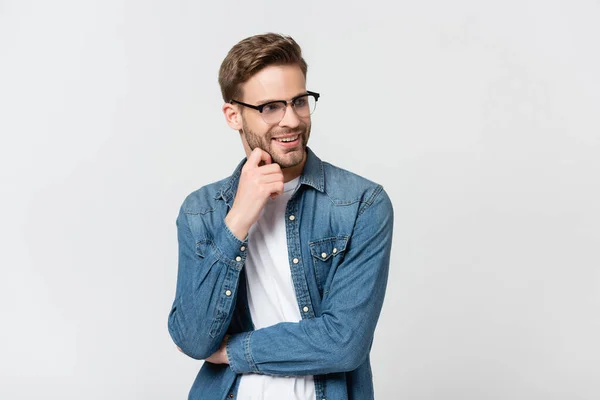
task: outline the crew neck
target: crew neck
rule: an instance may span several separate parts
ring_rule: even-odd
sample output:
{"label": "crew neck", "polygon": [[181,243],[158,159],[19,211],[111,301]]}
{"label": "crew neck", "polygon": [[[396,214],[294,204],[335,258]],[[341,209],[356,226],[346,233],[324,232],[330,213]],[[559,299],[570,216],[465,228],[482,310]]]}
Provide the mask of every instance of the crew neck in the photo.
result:
{"label": "crew neck", "polygon": [[297,188],[300,178],[300,176],[297,177],[289,181],[284,183],[284,188],[283,193],[295,190]]}

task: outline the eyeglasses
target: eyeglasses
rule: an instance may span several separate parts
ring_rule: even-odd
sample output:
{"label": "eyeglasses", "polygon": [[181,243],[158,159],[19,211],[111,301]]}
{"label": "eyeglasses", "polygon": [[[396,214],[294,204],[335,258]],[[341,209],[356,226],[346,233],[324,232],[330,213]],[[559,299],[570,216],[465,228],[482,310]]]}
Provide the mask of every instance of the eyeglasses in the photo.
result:
{"label": "eyeglasses", "polygon": [[282,100],[273,101],[255,106],[232,99],[230,101],[231,104],[237,104],[254,109],[259,111],[264,122],[268,124],[278,124],[284,117],[287,109],[287,105],[291,104],[294,110],[299,117],[308,117],[315,111],[317,102],[321,94],[315,92],[307,91],[307,93],[299,95],[288,101]]}

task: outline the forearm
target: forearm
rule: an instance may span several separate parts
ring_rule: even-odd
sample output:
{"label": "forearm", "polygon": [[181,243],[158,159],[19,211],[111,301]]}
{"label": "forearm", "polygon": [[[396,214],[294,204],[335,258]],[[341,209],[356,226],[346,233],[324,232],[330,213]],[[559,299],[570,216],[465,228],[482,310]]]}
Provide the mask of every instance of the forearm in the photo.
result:
{"label": "forearm", "polygon": [[372,336],[353,335],[350,331],[346,333],[338,332],[338,328],[334,327],[328,318],[317,318],[294,323],[282,323],[266,328],[255,331],[232,335],[227,342],[227,357],[231,368],[237,373],[256,373],[281,376],[294,375],[315,375],[355,370],[364,361],[369,352]]}

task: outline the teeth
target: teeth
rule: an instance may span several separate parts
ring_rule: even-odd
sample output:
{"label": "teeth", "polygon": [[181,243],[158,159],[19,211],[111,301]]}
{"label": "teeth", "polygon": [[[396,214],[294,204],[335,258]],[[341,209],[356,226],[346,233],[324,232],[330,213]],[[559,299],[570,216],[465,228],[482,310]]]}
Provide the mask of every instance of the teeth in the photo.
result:
{"label": "teeth", "polygon": [[277,140],[281,142],[290,142],[294,141],[299,137],[297,136],[289,138],[277,139]]}

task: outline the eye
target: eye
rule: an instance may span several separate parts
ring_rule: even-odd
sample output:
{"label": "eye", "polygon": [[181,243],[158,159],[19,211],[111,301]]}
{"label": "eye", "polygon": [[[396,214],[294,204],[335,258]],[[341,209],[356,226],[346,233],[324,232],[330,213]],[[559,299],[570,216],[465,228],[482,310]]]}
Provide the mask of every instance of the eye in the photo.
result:
{"label": "eye", "polygon": [[298,108],[299,107],[304,107],[306,106],[308,102],[307,100],[307,96],[303,96],[299,98],[297,98],[294,102],[294,106]]}
{"label": "eye", "polygon": [[283,107],[282,103],[274,102],[272,103],[267,103],[267,104],[263,106],[262,111],[264,113],[269,113],[267,114],[279,112]]}

